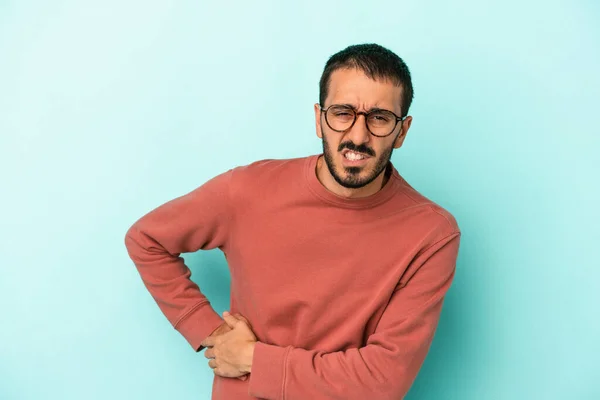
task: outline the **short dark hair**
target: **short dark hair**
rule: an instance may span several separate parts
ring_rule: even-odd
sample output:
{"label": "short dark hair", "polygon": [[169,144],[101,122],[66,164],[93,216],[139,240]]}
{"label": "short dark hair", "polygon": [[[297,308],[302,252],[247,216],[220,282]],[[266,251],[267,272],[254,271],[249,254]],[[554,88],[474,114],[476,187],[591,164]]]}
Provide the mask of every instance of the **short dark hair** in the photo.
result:
{"label": "short dark hair", "polygon": [[403,90],[401,109],[402,117],[407,116],[414,94],[409,69],[403,60],[393,52],[382,46],[374,43],[364,44],[352,45],[331,56],[327,62],[320,80],[319,89],[319,101],[322,107],[328,94],[328,89],[331,74],[338,69],[349,68],[356,68],[363,71],[368,77],[375,80],[380,79],[389,80],[398,86],[402,86]]}

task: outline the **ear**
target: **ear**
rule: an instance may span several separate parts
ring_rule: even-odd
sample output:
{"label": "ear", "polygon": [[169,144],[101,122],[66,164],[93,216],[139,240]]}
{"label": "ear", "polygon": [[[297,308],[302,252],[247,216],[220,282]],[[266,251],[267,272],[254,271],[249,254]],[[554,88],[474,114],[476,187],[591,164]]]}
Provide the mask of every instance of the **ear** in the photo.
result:
{"label": "ear", "polygon": [[314,109],[315,113],[316,133],[318,137],[322,139],[321,120],[321,109],[319,104],[315,102]]}
{"label": "ear", "polygon": [[410,127],[412,122],[412,118],[411,116],[407,116],[403,122],[402,120],[401,129],[401,130],[394,142],[393,148],[396,149],[401,147],[405,138]]}

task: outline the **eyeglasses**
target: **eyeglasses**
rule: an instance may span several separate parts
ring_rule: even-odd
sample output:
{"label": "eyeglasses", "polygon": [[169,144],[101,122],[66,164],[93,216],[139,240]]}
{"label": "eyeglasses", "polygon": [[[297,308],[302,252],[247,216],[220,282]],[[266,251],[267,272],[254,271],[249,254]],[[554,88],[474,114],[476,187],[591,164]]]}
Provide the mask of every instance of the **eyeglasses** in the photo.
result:
{"label": "eyeglasses", "polygon": [[382,109],[375,109],[368,112],[358,112],[352,107],[345,105],[331,105],[327,108],[323,108],[319,105],[321,112],[325,112],[325,119],[328,127],[337,132],[343,132],[352,128],[356,121],[358,115],[364,115],[367,129],[371,134],[377,137],[385,137],[390,135],[395,129],[399,121],[403,121],[406,117],[401,118],[391,111]]}

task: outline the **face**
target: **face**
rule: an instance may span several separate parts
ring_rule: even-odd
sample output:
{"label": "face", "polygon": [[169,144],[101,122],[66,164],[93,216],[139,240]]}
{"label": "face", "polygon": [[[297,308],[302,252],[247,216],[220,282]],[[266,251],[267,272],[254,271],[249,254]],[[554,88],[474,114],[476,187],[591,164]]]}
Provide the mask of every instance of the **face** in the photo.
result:
{"label": "face", "polygon": [[[329,172],[336,182],[343,187],[349,189],[358,189],[374,183],[378,178],[383,179],[383,174],[394,149],[401,146],[410,125],[412,118],[408,117],[397,125],[391,135],[384,137],[375,137],[367,129],[363,115],[358,115],[355,123],[349,130],[342,132],[333,131],[325,122],[325,114],[315,103],[315,111],[317,134],[322,140],[324,157]],[[373,108],[387,109],[400,117],[402,88],[386,81],[375,81],[365,75],[360,69],[338,69],[331,74],[328,95],[322,108],[326,108],[333,104],[350,104],[358,111],[368,112]]]}

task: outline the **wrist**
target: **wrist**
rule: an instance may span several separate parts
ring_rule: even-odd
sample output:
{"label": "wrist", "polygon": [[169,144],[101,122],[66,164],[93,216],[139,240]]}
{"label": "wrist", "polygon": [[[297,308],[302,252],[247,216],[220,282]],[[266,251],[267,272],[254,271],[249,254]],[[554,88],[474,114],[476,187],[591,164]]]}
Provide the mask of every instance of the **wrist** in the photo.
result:
{"label": "wrist", "polygon": [[252,363],[254,351],[256,343],[257,342],[250,342],[247,348],[244,368],[244,372],[249,373],[251,372]]}

